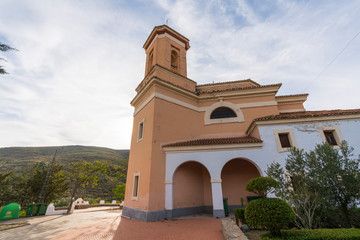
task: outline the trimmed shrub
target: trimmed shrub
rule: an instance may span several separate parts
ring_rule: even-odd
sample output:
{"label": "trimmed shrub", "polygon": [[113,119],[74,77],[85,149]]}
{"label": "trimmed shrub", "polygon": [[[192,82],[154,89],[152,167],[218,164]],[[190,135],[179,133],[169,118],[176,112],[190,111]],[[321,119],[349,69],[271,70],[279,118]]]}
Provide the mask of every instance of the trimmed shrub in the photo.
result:
{"label": "trimmed shrub", "polygon": [[268,192],[273,188],[277,188],[279,185],[277,182],[277,181],[270,177],[257,177],[250,180],[249,181],[246,185],[246,190],[253,193],[257,194],[263,198],[265,198]]}
{"label": "trimmed shrub", "polygon": [[270,233],[260,234],[261,240],[360,240],[360,229],[316,229],[310,230],[306,229],[302,230],[290,229],[292,230],[281,230],[281,237],[273,237]]}
{"label": "trimmed shrub", "polygon": [[236,223],[239,227],[239,219],[242,224],[246,224],[245,215],[245,208],[237,208],[234,210],[235,220],[236,218]]}
{"label": "trimmed shrub", "polygon": [[257,228],[265,228],[270,230],[271,235],[275,236],[280,236],[280,229],[292,222],[296,219],[295,213],[289,205],[284,201],[280,199],[276,198],[261,198],[250,202],[245,209],[245,218],[247,223],[250,227]]}

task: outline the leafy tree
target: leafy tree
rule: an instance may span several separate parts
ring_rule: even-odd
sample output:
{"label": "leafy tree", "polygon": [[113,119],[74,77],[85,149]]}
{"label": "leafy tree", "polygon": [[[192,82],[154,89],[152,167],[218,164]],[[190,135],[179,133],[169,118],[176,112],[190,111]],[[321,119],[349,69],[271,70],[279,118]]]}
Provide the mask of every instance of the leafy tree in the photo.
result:
{"label": "leafy tree", "polygon": [[[347,143],[343,142],[338,150],[326,143],[325,144],[317,145],[313,151],[306,152],[303,150],[292,149],[291,153],[286,160],[285,170],[277,163],[272,163],[268,168],[267,175],[276,179],[279,183],[280,187],[276,192],[276,196],[288,201],[293,208],[297,216],[297,226],[305,228],[313,228],[316,223],[324,222],[329,225],[351,227],[351,211],[356,205],[360,198],[360,171],[359,166],[360,162],[360,158],[352,159],[352,154],[353,148],[348,147]],[[334,206],[340,213],[345,221],[332,223],[330,221],[338,213],[331,211]],[[329,218],[325,221],[321,219]],[[330,211],[332,216],[328,215]]]}
{"label": "leafy tree", "polygon": [[[46,176],[49,169],[47,164],[40,162],[41,163],[36,163],[30,168],[28,170],[13,174],[6,179],[4,181],[1,185],[0,194],[0,205],[7,204],[13,202],[17,202],[22,206],[26,206],[26,205],[37,201]],[[48,187],[46,189],[44,202],[49,203],[63,195],[69,188],[69,184],[60,164],[55,164],[49,179]]]}
{"label": "leafy tree", "polygon": [[114,189],[113,190],[114,193],[117,199],[120,199],[120,201],[124,199],[125,193],[126,184],[122,184],[120,185],[116,185],[118,186]]}
{"label": "leafy tree", "polygon": [[[49,203],[55,200],[64,195],[64,194],[69,188],[69,183],[65,174],[62,170],[63,166],[57,163],[55,163],[52,168],[52,170],[50,175],[48,184],[44,196],[44,203]],[[46,178],[47,173],[50,169],[50,164],[52,163],[47,164],[42,163],[42,164],[35,164],[35,170],[32,175],[29,179],[27,183],[30,194],[29,193],[28,198],[34,202],[38,201],[39,196],[43,185]]]}
{"label": "leafy tree", "polygon": [[78,162],[69,163],[68,168],[68,175],[71,185],[71,198],[67,213],[69,214],[74,200],[76,195],[79,188],[88,186],[89,185],[93,186],[97,185],[99,178],[97,174],[105,173],[107,169],[107,164],[98,161],[94,161],[93,163],[83,160]]}
{"label": "leafy tree", "polygon": [[[17,49],[13,48],[8,45],[4,44],[0,42],[0,51],[5,52],[10,51],[8,50],[13,50],[17,51]],[[0,74],[7,74],[7,73],[4,68],[0,65]],[[6,59],[0,57],[0,60],[6,61]]]}

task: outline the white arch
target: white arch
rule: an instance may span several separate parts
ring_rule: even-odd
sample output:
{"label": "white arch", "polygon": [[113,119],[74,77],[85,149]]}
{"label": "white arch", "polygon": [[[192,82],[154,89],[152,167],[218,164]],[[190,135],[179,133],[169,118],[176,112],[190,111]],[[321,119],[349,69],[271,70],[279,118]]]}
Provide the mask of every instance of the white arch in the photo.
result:
{"label": "white arch", "polygon": [[[206,108],[204,116],[204,121],[205,125],[220,123],[240,122],[244,122],[244,117],[242,112],[240,108],[240,105],[229,102],[219,101],[221,102],[217,102]],[[210,119],[211,113],[216,109],[220,107],[227,107],[231,109],[236,113],[237,117],[231,118],[224,118],[214,119]]]}
{"label": "white arch", "polygon": [[250,163],[254,166],[255,166],[258,171],[260,175],[260,176],[264,176],[264,174],[259,166],[253,161],[247,158],[241,157],[234,157],[236,158],[232,158],[224,162],[222,166],[221,165],[220,177],[225,165],[231,161],[234,160],[244,160]]}
{"label": "white arch", "polygon": [[172,169],[169,169],[168,173],[167,171],[167,175],[166,180],[169,181],[173,182],[174,178],[174,176],[178,168],[182,165],[186,163],[193,162],[195,162],[199,164],[205,168],[209,174],[211,179],[212,179],[211,172],[208,167],[207,165],[202,162],[197,160],[185,160],[180,162],[176,165],[172,166]]}

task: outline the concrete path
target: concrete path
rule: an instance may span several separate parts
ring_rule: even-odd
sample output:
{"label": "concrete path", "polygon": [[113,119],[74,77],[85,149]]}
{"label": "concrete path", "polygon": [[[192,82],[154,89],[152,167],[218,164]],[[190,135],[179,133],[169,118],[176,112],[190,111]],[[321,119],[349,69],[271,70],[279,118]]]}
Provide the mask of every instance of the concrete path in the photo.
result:
{"label": "concrete path", "polygon": [[125,218],[117,217],[115,218],[107,218],[95,223],[84,225],[66,232],[53,238],[53,240],[61,239],[62,240],[71,240],[75,239],[92,240],[164,240],[224,240],[221,230],[221,223],[219,219],[195,219],[173,220],[169,220],[153,222],[142,222],[135,220],[130,220]]}
{"label": "concrete path", "polygon": [[[210,240],[223,240],[220,220],[211,218],[203,219],[198,218],[160,221],[156,222],[143,222],[121,218],[121,210],[92,211],[88,209],[76,211],[73,215],[43,216],[5,221],[8,223],[19,221],[26,222],[30,224],[25,226],[8,230],[0,231],[0,239],[14,240],[23,239],[34,239],[71,240],[75,239],[88,240],[138,240],[149,240],[153,239],[160,240],[190,240],[194,239],[199,240],[203,239]],[[0,222],[1,225],[5,222]]]}
{"label": "concrete path", "polygon": [[102,219],[111,217],[114,218],[118,217],[122,214],[120,209],[112,210],[108,207],[100,207],[98,208],[75,210],[75,214],[67,215],[39,216],[36,217],[22,218],[4,221],[1,221],[0,224],[8,224],[12,223],[23,222],[29,224],[24,226],[7,230],[0,231],[0,239],[14,240],[27,239],[50,239],[70,229],[75,228],[94,221],[101,221]]}

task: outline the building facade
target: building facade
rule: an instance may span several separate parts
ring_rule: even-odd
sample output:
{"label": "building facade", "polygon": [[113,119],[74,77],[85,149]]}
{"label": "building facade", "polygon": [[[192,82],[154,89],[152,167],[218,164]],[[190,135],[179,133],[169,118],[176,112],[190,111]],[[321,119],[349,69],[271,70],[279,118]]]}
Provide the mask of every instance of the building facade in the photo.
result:
{"label": "building facade", "polygon": [[137,93],[131,103],[134,108],[134,117],[124,206],[122,216],[143,221],[153,221],[204,212],[212,213],[214,217],[224,217],[223,198],[227,198],[230,209],[241,206],[241,202],[247,203],[247,197],[253,195],[245,190],[245,185],[253,177],[264,176],[268,165],[275,161],[283,165],[291,147],[293,146],[307,150],[313,149],[315,145],[326,141],[337,148],[343,139],[356,149],[360,144],[360,109],[344,110],[306,111],[303,105],[307,98],[308,94],[300,94],[281,96],[276,95],[282,84],[261,85],[249,79],[237,81],[199,85],[187,77],[186,53],[190,47],[188,39],[166,25],[161,25],[154,28],[144,45],[146,56],[145,76],[136,89]]}

